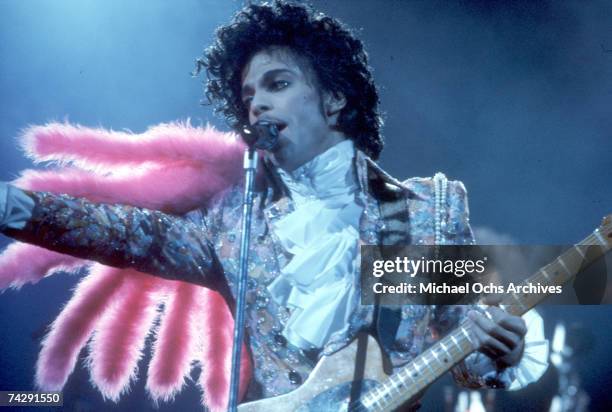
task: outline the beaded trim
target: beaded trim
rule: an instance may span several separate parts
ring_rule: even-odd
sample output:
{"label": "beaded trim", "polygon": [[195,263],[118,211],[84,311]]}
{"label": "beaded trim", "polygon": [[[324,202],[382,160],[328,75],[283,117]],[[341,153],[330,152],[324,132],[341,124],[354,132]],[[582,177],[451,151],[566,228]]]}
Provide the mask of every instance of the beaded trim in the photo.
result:
{"label": "beaded trim", "polygon": [[445,216],[448,181],[447,177],[443,173],[439,172],[435,174],[433,179],[434,183],[434,193],[435,197],[434,206],[435,207],[434,214],[434,230],[435,238],[434,242],[437,246],[445,243],[445,238],[443,234],[443,229],[445,225]]}

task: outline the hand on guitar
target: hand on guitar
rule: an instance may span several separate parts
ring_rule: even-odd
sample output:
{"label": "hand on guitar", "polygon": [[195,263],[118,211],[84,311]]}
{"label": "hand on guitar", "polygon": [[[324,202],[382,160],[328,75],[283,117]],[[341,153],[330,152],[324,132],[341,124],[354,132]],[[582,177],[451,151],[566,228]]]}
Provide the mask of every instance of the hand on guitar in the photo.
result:
{"label": "hand on guitar", "polygon": [[[517,365],[521,359],[524,347],[524,338],[527,331],[525,322],[521,317],[512,315],[508,313],[496,306],[491,306],[487,309],[487,313],[481,313],[474,310],[468,311],[468,316],[472,321],[473,325],[472,330],[472,334],[476,339],[477,350],[483,353],[492,359],[500,369],[511,366]],[[488,297],[484,303],[491,305],[495,305],[500,302]]]}

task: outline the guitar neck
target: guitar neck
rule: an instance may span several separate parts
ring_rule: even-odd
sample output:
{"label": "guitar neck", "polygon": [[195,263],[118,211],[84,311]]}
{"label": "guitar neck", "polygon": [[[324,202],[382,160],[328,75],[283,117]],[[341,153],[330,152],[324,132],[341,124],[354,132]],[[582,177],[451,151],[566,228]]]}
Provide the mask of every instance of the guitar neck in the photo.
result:
{"label": "guitar neck", "polygon": [[[471,323],[466,319],[454,330],[376,387],[363,396],[361,401],[369,410],[388,410],[396,408],[410,400],[475,350],[469,330]],[[526,284],[539,284],[545,286],[563,285],[577,274],[612,248],[611,234],[609,230],[596,230],[581,242],[566,251],[553,261],[539,270],[522,283]],[[545,293],[514,293],[505,296],[500,305],[509,313],[519,317],[549,296]]]}

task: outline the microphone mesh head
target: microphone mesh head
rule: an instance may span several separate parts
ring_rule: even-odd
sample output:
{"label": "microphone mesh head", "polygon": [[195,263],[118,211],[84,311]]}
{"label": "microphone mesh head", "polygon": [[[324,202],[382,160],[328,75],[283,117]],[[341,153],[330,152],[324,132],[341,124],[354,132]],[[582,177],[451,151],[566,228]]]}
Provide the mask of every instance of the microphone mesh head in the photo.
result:
{"label": "microphone mesh head", "polygon": [[278,142],[279,134],[278,126],[274,123],[267,121],[260,121],[251,126],[245,126],[242,135],[246,143],[253,146],[258,149],[265,150],[270,150],[274,148]]}

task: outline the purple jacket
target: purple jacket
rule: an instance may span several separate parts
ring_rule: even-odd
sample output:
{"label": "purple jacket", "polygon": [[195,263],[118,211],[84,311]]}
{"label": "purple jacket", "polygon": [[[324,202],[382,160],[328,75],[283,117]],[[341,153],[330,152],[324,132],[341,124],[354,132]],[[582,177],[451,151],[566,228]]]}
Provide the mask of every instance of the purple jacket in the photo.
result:
{"label": "purple jacket", "polygon": [[[32,217],[23,230],[7,230],[11,236],[61,252],[119,267],[129,267],[169,279],[182,280],[207,286],[221,291],[231,303],[234,296],[238,266],[242,205],[242,186],[233,186],[222,192],[208,209],[197,209],[182,217],[140,208],[122,205],[95,204],[85,200],[39,192],[30,193],[36,202]],[[280,333],[289,315],[289,309],[277,305],[270,297],[267,287],[289,259],[269,228],[272,221],[292,210],[293,204],[286,188],[272,167],[265,167],[265,179],[260,179],[253,217],[247,298],[246,331],[254,368],[254,377],[246,400],[280,395],[296,388],[308,375],[316,363],[316,356],[290,345]],[[414,244],[469,244],[474,242],[469,222],[466,191],[462,183],[439,177],[438,184],[431,178],[411,178],[401,183],[388,175],[360,151],[355,158],[358,181],[366,202],[360,224],[360,239],[363,244],[393,244],[403,242]],[[394,367],[405,364],[435,341],[435,337],[454,326],[465,313],[466,308],[461,306],[444,307],[407,305],[401,308],[399,324],[391,330],[384,331],[386,338],[380,340]],[[374,311],[372,306],[360,306],[353,315],[347,329],[332,336],[321,354],[329,354],[343,347],[353,339],[358,331],[374,325]],[[507,375],[494,371],[486,377],[470,373],[469,360],[453,370],[455,377],[468,386],[505,386],[511,380]]]}

